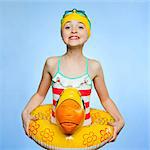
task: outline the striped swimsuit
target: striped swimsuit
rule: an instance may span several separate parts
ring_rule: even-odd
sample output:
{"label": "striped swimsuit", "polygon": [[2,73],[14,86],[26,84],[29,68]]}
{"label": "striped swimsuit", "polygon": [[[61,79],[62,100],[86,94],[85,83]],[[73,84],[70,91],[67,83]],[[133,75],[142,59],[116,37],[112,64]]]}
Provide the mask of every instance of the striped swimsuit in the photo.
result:
{"label": "striped swimsuit", "polygon": [[85,73],[83,75],[73,78],[65,76],[60,70],[61,61],[61,57],[59,57],[58,62],[58,69],[57,71],[52,79],[52,83],[53,101],[53,106],[51,120],[52,123],[56,123],[55,112],[56,105],[58,100],[59,100],[61,92],[66,88],[68,87],[72,87],[78,89],[80,91],[82,100],[83,100],[85,109],[85,116],[83,124],[83,126],[87,126],[91,124],[90,107],[90,97],[92,86],[92,81],[89,75],[88,70],[88,60],[86,57],[86,66]]}

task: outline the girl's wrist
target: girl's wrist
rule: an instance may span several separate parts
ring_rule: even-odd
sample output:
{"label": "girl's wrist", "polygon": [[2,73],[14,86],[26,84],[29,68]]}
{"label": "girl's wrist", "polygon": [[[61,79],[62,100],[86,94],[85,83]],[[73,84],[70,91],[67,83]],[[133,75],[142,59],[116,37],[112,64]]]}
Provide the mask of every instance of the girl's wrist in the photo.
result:
{"label": "girl's wrist", "polygon": [[120,118],[114,121],[118,124],[119,124],[120,128],[122,128],[125,124],[124,119],[122,118]]}
{"label": "girl's wrist", "polygon": [[123,119],[120,119],[119,122],[120,130],[124,127],[125,123]]}
{"label": "girl's wrist", "polygon": [[26,116],[30,114],[27,110],[24,110],[22,113],[22,117]]}
{"label": "girl's wrist", "polygon": [[124,119],[122,117],[118,117],[119,118],[115,119],[117,123],[118,122],[124,124]]}
{"label": "girl's wrist", "polygon": [[119,122],[123,124],[125,124],[124,119],[122,117]]}

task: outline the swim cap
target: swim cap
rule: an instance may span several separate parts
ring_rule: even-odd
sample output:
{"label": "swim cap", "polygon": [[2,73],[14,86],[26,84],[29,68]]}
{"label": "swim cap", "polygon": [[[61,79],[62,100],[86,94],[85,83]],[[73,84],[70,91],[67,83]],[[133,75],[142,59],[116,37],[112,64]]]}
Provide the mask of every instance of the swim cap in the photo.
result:
{"label": "swim cap", "polygon": [[90,35],[91,24],[90,21],[84,11],[79,10],[75,9],[72,10],[68,11],[65,11],[65,15],[64,13],[62,20],[61,18],[61,28],[63,28],[65,24],[69,21],[74,20],[76,20],[83,23],[84,24],[86,28],[88,33],[88,38]]}

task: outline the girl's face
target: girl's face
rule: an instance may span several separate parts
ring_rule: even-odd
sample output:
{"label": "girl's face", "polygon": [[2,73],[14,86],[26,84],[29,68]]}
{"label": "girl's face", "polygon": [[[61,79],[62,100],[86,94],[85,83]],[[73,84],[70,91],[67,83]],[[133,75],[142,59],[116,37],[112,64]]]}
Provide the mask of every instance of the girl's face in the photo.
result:
{"label": "girl's face", "polygon": [[65,44],[69,45],[70,46],[76,46],[83,45],[88,39],[88,33],[86,28],[83,23],[73,20],[68,22],[67,22],[62,29],[61,34],[62,34],[62,38]]}

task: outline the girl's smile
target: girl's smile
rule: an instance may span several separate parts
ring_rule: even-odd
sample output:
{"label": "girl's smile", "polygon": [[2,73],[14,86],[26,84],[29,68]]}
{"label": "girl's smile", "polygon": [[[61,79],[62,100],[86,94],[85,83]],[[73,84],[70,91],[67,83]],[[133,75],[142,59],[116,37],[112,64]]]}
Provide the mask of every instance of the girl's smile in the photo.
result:
{"label": "girl's smile", "polygon": [[75,36],[70,36],[69,39],[72,40],[77,40],[81,37],[77,36],[73,35]]}

